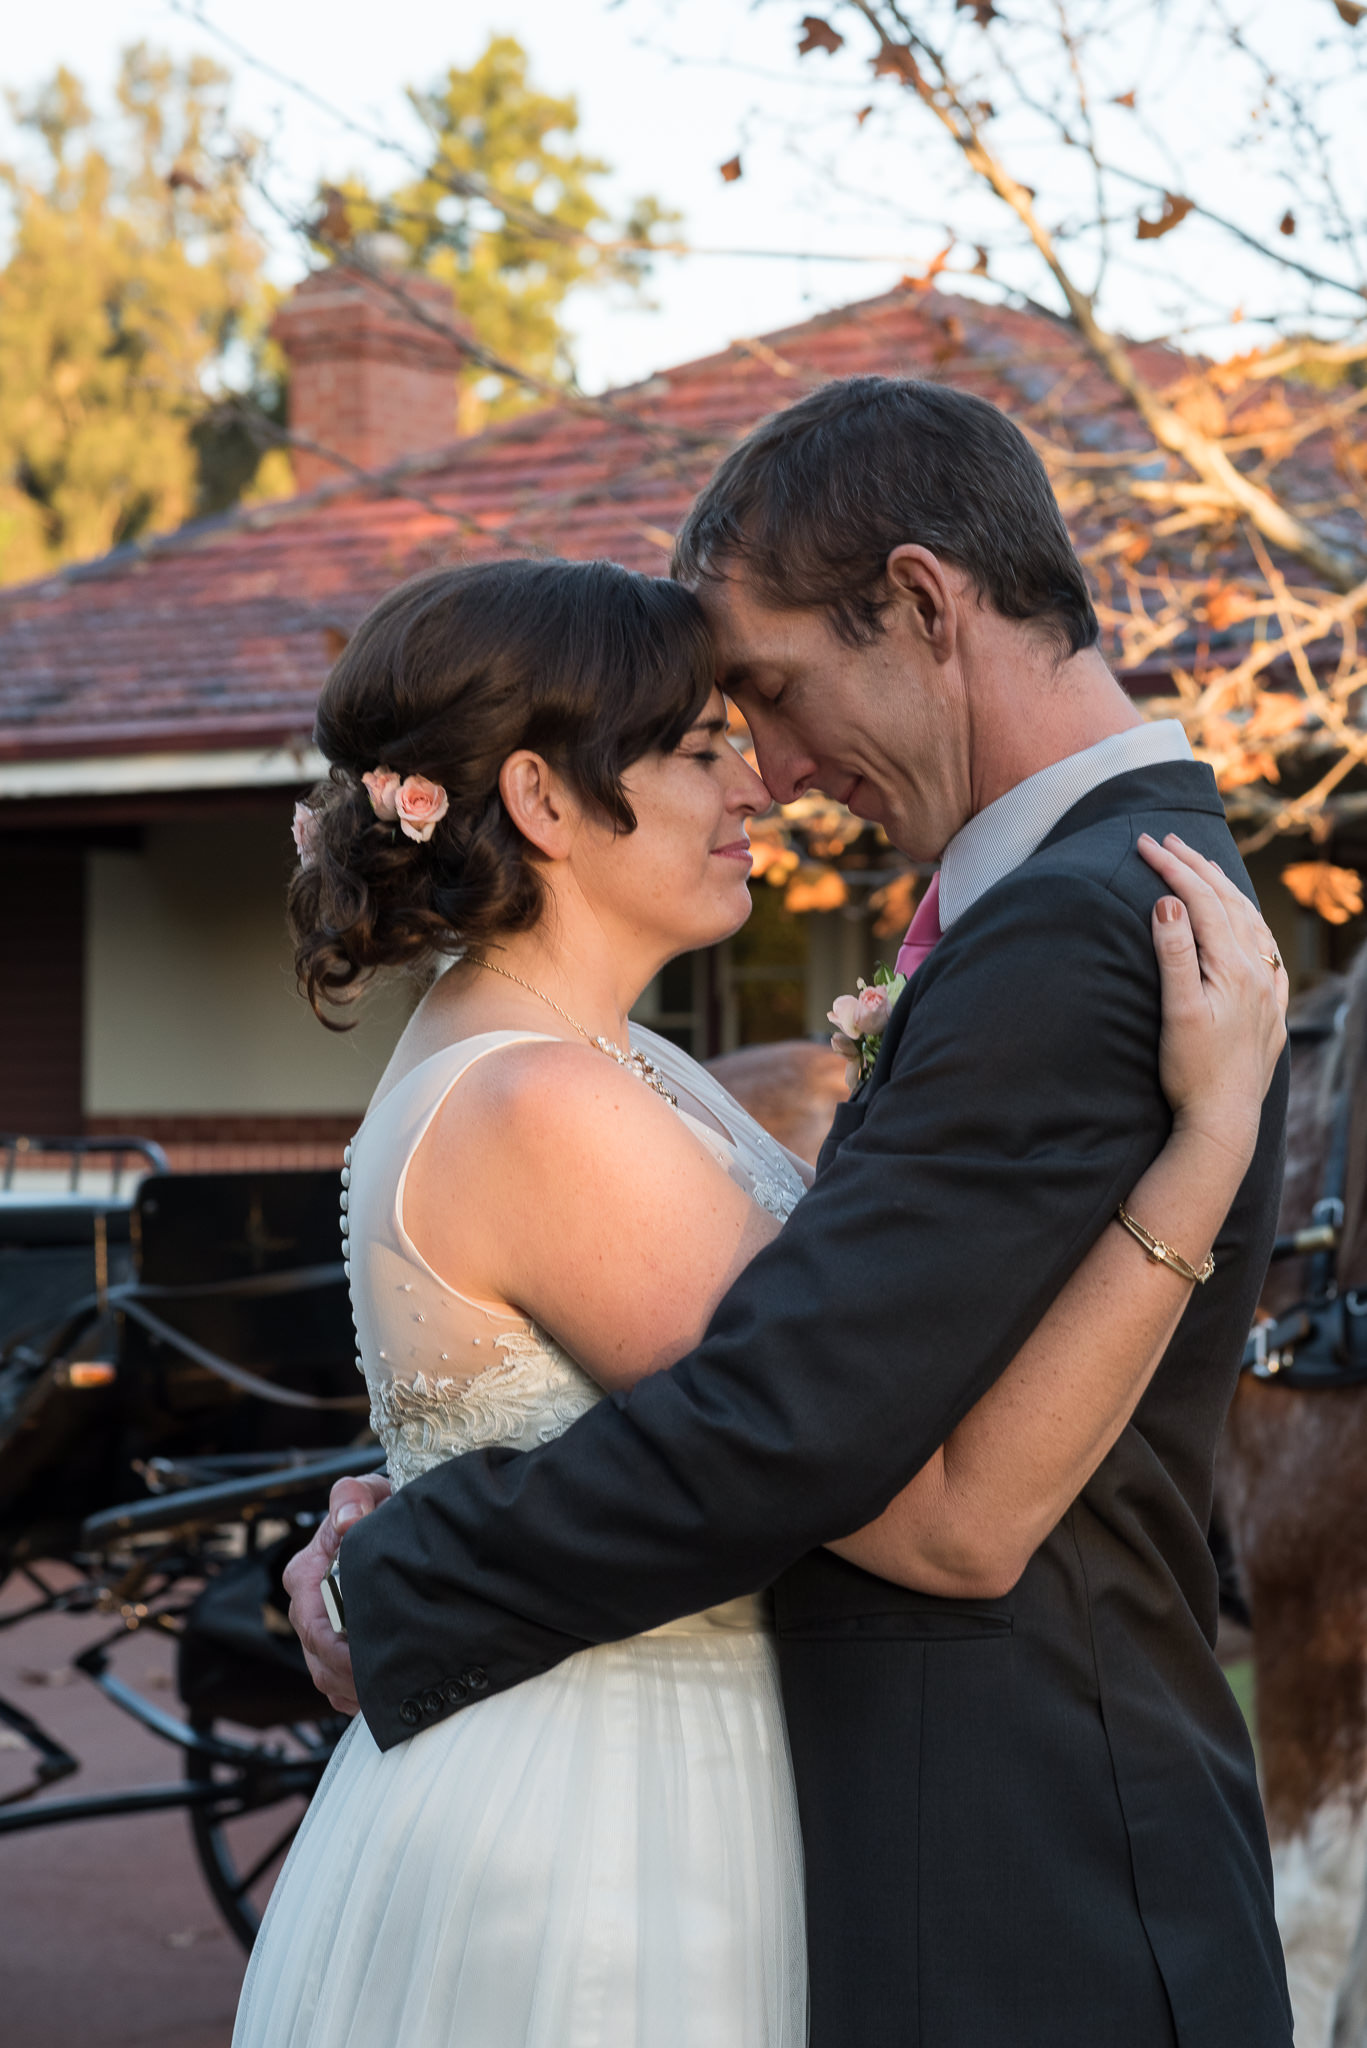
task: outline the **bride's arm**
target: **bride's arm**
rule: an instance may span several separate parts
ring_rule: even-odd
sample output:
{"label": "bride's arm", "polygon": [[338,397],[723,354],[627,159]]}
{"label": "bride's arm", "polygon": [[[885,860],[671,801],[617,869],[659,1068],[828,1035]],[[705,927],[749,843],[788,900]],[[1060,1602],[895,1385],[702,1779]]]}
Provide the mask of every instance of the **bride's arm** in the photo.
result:
{"label": "bride's arm", "polygon": [[[1186,1308],[1192,1284],[1146,1254],[1117,1221],[1108,1227],[1001,1378],[876,1522],[829,1547],[872,1573],[931,1594],[991,1598],[1005,1595],[1124,1429]],[[1238,1005],[1195,962],[1186,920],[1161,923],[1155,913],[1154,934],[1163,986],[1162,1082],[1174,1110],[1173,1136],[1126,1201],[1130,1213],[1197,1267],[1214,1241],[1251,1161],[1262,1099],[1283,1037],[1278,1018],[1260,1035],[1237,1037]],[[1148,855],[1170,886],[1187,896],[1200,937],[1201,898],[1192,896],[1177,857],[1156,848]],[[1198,876],[1220,891],[1235,918],[1243,918],[1243,900],[1217,870],[1193,857]]]}

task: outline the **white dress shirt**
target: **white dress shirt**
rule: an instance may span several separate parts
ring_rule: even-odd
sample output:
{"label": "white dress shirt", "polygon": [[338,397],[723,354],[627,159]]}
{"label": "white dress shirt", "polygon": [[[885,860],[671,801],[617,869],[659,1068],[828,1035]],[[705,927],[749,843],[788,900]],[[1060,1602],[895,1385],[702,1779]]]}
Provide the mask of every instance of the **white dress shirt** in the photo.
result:
{"label": "white dress shirt", "polygon": [[939,915],[943,931],[1036,850],[1060,819],[1089,792],[1112,778],[1141,768],[1194,759],[1184,728],[1177,720],[1160,720],[1127,729],[1052,764],[1019,783],[970,819],[947,845],[940,866]]}

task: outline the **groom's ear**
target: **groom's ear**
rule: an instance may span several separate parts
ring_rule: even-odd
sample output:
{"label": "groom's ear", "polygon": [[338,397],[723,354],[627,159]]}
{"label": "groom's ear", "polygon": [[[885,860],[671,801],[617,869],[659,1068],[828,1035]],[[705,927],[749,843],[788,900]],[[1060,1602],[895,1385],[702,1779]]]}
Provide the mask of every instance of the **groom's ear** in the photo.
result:
{"label": "groom's ear", "polygon": [[562,859],[569,853],[577,819],[563,782],[543,757],[529,750],[518,750],[506,759],[499,773],[499,792],[508,815],[523,837],[548,859]]}
{"label": "groom's ear", "polygon": [[957,646],[960,608],[965,580],[961,572],[944,563],[934,552],[918,544],[906,543],[893,548],[887,559],[886,572],[890,603],[899,610],[903,626],[934,660],[943,663],[951,659]]}

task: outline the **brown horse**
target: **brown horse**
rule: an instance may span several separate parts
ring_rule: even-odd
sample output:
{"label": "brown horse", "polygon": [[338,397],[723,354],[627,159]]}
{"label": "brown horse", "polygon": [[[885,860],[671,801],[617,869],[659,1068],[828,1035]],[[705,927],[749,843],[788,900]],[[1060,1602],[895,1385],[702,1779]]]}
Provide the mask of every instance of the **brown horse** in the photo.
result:
{"label": "brown horse", "polygon": [[[1228,1528],[1253,1622],[1255,1692],[1264,1796],[1273,1851],[1278,1912],[1295,2012],[1297,2048],[1367,2048],[1367,1490],[1367,1389],[1295,1391],[1244,1375],[1227,1423],[1217,1475],[1219,1509]],[[1349,1166],[1338,1272],[1340,1287],[1367,1284],[1367,954],[1364,947],[1348,976],[1321,984],[1293,1011],[1293,1024],[1329,1030],[1328,1038],[1293,1039],[1287,1166],[1280,1229],[1289,1232],[1306,1224],[1324,1183],[1336,1104],[1343,1087],[1350,1091]],[[1305,1262],[1292,1259],[1271,1268],[1263,1305],[1274,1314],[1295,1304],[1306,1292]]]}
{"label": "brown horse", "polygon": [[[1244,1376],[1233,1405],[1219,1459],[1219,1499],[1253,1620],[1255,1693],[1265,1800],[1273,1849],[1278,1911],[1295,2011],[1297,2048],[1367,2048],[1367,1502],[1367,1390],[1296,1392]],[[1367,1283],[1367,951],[1365,947],[1348,979],[1323,983],[1297,1008],[1296,1021],[1326,1035],[1293,1041],[1287,1171],[1280,1229],[1286,1233],[1307,1223],[1326,1171],[1334,1104],[1345,1080],[1353,1094],[1352,1142],[1340,1270],[1343,1285]],[[714,1073],[779,1140],[813,1162],[845,1087],[843,1060],[820,1044],[792,1042],[748,1048],[710,1063]],[[1306,1288],[1302,1261],[1274,1266],[1264,1306],[1275,1313],[1299,1299]]]}

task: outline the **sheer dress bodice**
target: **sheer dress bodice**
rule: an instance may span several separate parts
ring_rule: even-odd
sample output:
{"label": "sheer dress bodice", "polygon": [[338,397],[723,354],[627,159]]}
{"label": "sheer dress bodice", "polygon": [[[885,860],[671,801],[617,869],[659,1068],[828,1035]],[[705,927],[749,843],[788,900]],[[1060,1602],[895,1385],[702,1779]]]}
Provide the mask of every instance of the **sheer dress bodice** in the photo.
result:
{"label": "sheer dress bodice", "polygon": [[[396,1488],[447,1459],[494,1444],[529,1449],[560,1435],[602,1397],[603,1391],[547,1332],[506,1306],[469,1299],[433,1270],[415,1247],[404,1225],[404,1197],[410,1163],[447,1095],[476,1061],[516,1043],[544,1042],[550,1035],[499,1030],[447,1046],[412,1069],[372,1107],[348,1149],[343,1173],[342,1226],[359,1356],[370,1394],[373,1426],[386,1451],[391,1479]],[[637,1026],[632,1041],[646,1050],[679,1098],[679,1111],[702,1142],[763,1209],[785,1221],[805,1189],[784,1151],[702,1068],[672,1045]]]}
{"label": "sheer dress bodice", "polygon": [[[486,1691],[382,1753],[359,1715],[341,1740],[292,1846],[249,1963],[233,2048],[465,2048],[799,2048],[807,2040],[801,1837],[779,1691],[776,1649],[763,1600],[748,1596],[623,1641],[590,1645],[508,1691]],[[442,1101],[475,1061],[537,1034],[497,1031],[442,1050],[416,1067],[374,1105],[354,1139],[344,1172],[343,1221],[361,1367],[396,1487],[450,1459],[492,1444],[529,1450],[563,1433],[603,1395],[552,1336],[506,1306],[469,1300],[427,1265],[403,1226],[408,1167]],[[789,1160],[701,1069],[667,1044],[639,1031],[699,1138],[765,1209],[786,1218],[803,1191]]]}

